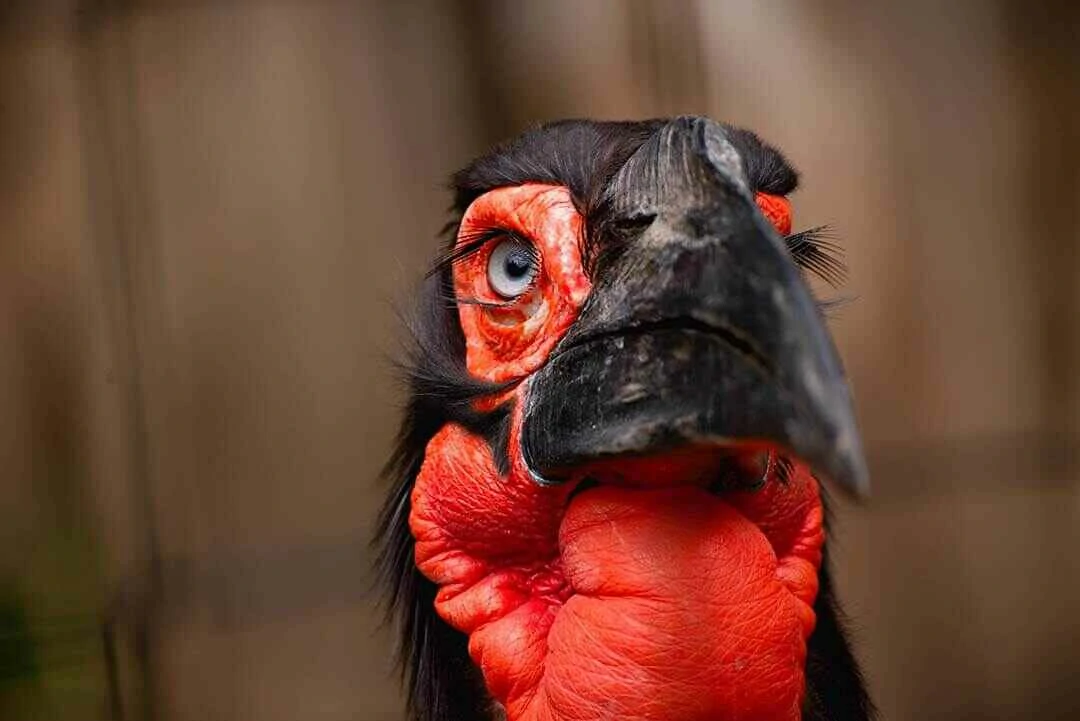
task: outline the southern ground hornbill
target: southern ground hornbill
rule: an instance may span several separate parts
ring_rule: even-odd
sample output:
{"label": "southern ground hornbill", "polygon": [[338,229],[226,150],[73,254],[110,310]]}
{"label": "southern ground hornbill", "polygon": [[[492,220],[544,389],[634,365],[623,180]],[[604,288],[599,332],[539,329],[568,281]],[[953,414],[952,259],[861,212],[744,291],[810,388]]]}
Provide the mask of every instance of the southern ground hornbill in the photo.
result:
{"label": "southern ground hornbill", "polygon": [[380,569],[399,628],[411,716],[420,721],[645,721],[869,719],[873,712],[842,629],[827,570],[821,477],[855,493],[865,490],[867,475],[842,368],[801,269],[834,280],[842,269],[831,246],[815,231],[792,233],[789,201],[798,177],[780,153],[749,132],[697,117],[637,122],[564,121],[541,126],[483,156],[454,175],[455,206],[446,249],[427,278],[411,325],[415,343],[405,365],[411,395],[389,474],[395,484],[379,525]]}

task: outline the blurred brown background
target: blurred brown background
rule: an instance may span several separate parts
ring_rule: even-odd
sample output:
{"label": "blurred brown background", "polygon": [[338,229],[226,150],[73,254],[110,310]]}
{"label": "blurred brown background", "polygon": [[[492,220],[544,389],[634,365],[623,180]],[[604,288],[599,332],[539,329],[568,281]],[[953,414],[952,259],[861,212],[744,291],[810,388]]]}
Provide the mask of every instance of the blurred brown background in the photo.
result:
{"label": "blurred brown background", "polygon": [[393,313],[431,257],[449,198],[442,183],[451,171],[496,141],[541,120],[569,116],[625,118],[697,112],[753,128],[786,151],[804,174],[795,209],[798,226],[832,223],[847,249],[853,302],[831,322],[853,380],[876,485],[870,504],[839,511],[836,561],[859,652],[885,719],[1080,719],[1080,236],[1080,12],[1074,4],[1008,0],[605,1],[419,0],[411,2],[53,2],[4,0],[0,7],[0,707],[0,719],[385,720],[402,718],[387,638],[368,590],[368,534],[382,491],[375,479],[394,430],[399,394],[387,361],[398,331]]}

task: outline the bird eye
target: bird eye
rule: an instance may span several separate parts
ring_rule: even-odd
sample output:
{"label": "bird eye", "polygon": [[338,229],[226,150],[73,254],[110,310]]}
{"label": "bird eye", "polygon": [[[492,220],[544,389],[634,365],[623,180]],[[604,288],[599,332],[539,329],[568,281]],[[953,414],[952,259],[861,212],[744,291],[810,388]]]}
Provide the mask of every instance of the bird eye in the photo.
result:
{"label": "bird eye", "polygon": [[491,253],[488,260],[487,274],[490,287],[500,296],[508,299],[517,298],[530,288],[538,271],[538,263],[537,252],[529,243],[517,238],[510,237],[500,242]]}

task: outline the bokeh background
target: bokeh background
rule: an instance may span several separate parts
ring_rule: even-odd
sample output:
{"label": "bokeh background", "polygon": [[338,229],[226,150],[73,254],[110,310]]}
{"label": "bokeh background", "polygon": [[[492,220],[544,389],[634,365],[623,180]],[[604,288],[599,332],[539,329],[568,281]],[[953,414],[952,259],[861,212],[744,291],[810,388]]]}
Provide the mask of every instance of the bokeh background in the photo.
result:
{"label": "bokeh background", "polygon": [[830,322],[852,377],[876,487],[870,503],[838,508],[835,558],[859,653],[884,719],[1077,719],[1080,715],[1080,44],[1079,4],[1013,0],[698,0],[278,2],[2,0],[0,15],[0,719],[260,720],[377,721],[403,718],[388,637],[368,589],[372,516],[384,492],[376,477],[394,430],[401,396],[388,360],[400,335],[393,307],[405,301],[434,251],[449,199],[444,180],[486,147],[541,120],[572,116],[625,119],[696,112],[750,127],[785,150],[804,174],[795,202],[797,226],[831,223],[848,251],[850,302]]}

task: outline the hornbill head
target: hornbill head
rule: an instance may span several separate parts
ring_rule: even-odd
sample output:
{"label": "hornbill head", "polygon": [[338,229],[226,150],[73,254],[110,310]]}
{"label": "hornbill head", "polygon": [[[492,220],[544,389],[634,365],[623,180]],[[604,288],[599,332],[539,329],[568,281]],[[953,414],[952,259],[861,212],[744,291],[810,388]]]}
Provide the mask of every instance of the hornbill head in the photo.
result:
{"label": "hornbill head", "polygon": [[800,268],[834,279],[839,263],[813,231],[792,234],[789,196],[798,181],[785,159],[753,134],[696,116],[641,122],[566,121],[542,126],[476,160],[455,176],[456,212],[448,248],[428,277],[414,323],[415,348],[408,363],[411,397],[390,472],[398,483],[380,518],[380,568],[399,622],[412,717],[425,721],[507,718],[511,721],[866,719],[873,713],[841,629],[824,561],[825,537],[821,477],[858,494],[866,489],[867,475],[842,367]]}

